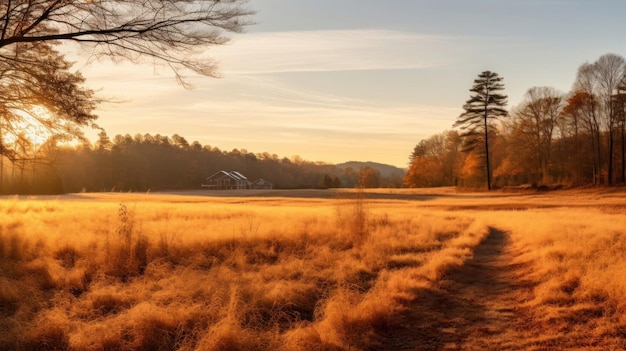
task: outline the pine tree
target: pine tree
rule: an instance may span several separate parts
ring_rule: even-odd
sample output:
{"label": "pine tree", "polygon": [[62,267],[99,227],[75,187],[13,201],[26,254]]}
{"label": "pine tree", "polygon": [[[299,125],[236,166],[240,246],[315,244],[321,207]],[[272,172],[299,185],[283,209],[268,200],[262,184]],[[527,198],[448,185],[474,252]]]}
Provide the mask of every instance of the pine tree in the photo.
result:
{"label": "pine tree", "polygon": [[508,115],[508,111],[504,109],[507,103],[507,96],[497,92],[504,90],[503,78],[499,77],[497,73],[489,71],[484,71],[474,80],[474,84],[470,91],[472,94],[463,107],[465,112],[460,115],[454,125],[454,127],[459,127],[463,131],[460,135],[464,141],[463,151],[468,152],[474,151],[480,144],[484,144],[484,156],[486,169],[487,185],[489,190],[491,190],[491,171],[489,159],[489,131],[493,126],[493,121]]}

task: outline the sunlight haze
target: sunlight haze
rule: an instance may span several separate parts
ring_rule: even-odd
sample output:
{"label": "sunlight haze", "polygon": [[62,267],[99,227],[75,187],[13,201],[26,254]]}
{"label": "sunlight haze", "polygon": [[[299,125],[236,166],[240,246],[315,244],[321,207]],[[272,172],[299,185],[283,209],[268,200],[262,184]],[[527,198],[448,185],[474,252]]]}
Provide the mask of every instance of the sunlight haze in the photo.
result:
{"label": "sunlight haze", "polygon": [[[268,152],[284,157],[298,155],[307,160],[334,163],[349,161],[372,161],[406,167],[413,147],[422,139],[451,128],[469,94],[468,90],[478,73],[490,69],[503,77],[510,108],[520,101],[525,91],[534,86],[552,86],[565,93],[570,89],[579,66],[606,53],[625,54],[621,35],[626,29],[618,1],[433,1],[332,1],[252,0],[249,5],[256,10],[255,23],[242,34],[233,35],[230,44],[208,51],[206,55],[218,61],[221,79],[190,75],[188,79],[195,89],[187,90],[178,85],[169,69],[150,65],[114,64],[104,61],[87,63],[79,58],[75,68],[82,71],[90,88],[99,91],[100,96],[118,101],[98,106],[99,123],[112,138],[117,134],[179,134],[187,139],[229,151],[235,148],[257,153]],[[95,140],[95,131],[87,134]]]}

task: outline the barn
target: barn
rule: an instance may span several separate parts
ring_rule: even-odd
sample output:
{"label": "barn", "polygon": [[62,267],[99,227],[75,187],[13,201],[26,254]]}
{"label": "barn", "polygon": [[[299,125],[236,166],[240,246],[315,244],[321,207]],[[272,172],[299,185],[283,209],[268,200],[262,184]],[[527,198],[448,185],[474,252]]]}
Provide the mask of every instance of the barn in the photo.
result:
{"label": "barn", "polygon": [[251,184],[245,176],[239,172],[235,171],[227,172],[222,170],[206,178],[201,185],[201,187],[209,189],[249,189]]}

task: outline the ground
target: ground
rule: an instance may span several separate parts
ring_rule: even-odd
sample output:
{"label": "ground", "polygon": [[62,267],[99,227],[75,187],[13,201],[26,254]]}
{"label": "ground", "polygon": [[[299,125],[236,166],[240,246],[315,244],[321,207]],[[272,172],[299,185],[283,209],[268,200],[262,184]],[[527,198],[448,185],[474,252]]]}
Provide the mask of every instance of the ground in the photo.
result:
{"label": "ground", "polygon": [[549,192],[522,191],[460,192],[452,188],[432,189],[310,190],[272,190],[194,191],[148,194],[81,194],[35,197],[7,197],[0,200],[0,265],[0,349],[115,349],[144,350],[153,347],[191,350],[271,349],[288,351],[331,350],[626,350],[626,208],[623,189],[580,189]]}
{"label": "ground", "polygon": [[385,350],[497,350],[510,349],[514,345],[519,350],[519,332],[528,322],[520,306],[529,298],[529,285],[519,276],[524,267],[510,263],[510,253],[507,249],[508,234],[492,227],[489,236],[474,252],[474,257],[459,268],[447,274],[438,287],[422,291],[403,317],[404,321],[400,330],[394,332]]}

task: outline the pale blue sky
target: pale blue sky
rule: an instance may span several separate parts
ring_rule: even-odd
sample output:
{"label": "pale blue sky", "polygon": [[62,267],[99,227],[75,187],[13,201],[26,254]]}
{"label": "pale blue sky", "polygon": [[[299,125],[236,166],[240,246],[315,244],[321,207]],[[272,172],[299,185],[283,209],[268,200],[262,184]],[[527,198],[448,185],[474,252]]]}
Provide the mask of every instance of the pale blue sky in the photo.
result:
{"label": "pale blue sky", "polygon": [[124,103],[101,105],[99,123],[111,135],[129,133],[178,134],[224,150],[243,149],[253,152],[271,152],[283,157],[298,155],[307,160],[334,163],[353,160],[381,162],[406,167],[410,152],[419,140],[451,128],[469,94],[473,79],[484,70],[493,70],[503,76],[510,108],[521,100],[525,91],[534,86],[552,86],[564,92],[570,89],[579,66],[606,53],[626,54],[625,2],[621,1],[539,0],[443,0],[439,1],[303,0],[252,0],[249,5],[259,12],[253,19],[259,23],[247,29],[247,33],[233,36],[230,45],[209,50],[208,54],[220,61],[221,79],[190,77],[196,89],[186,90],[176,84],[170,71],[149,66],[117,65],[102,63],[76,66],[86,75],[90,87],[101,90],[101,95],[123,99]]}

